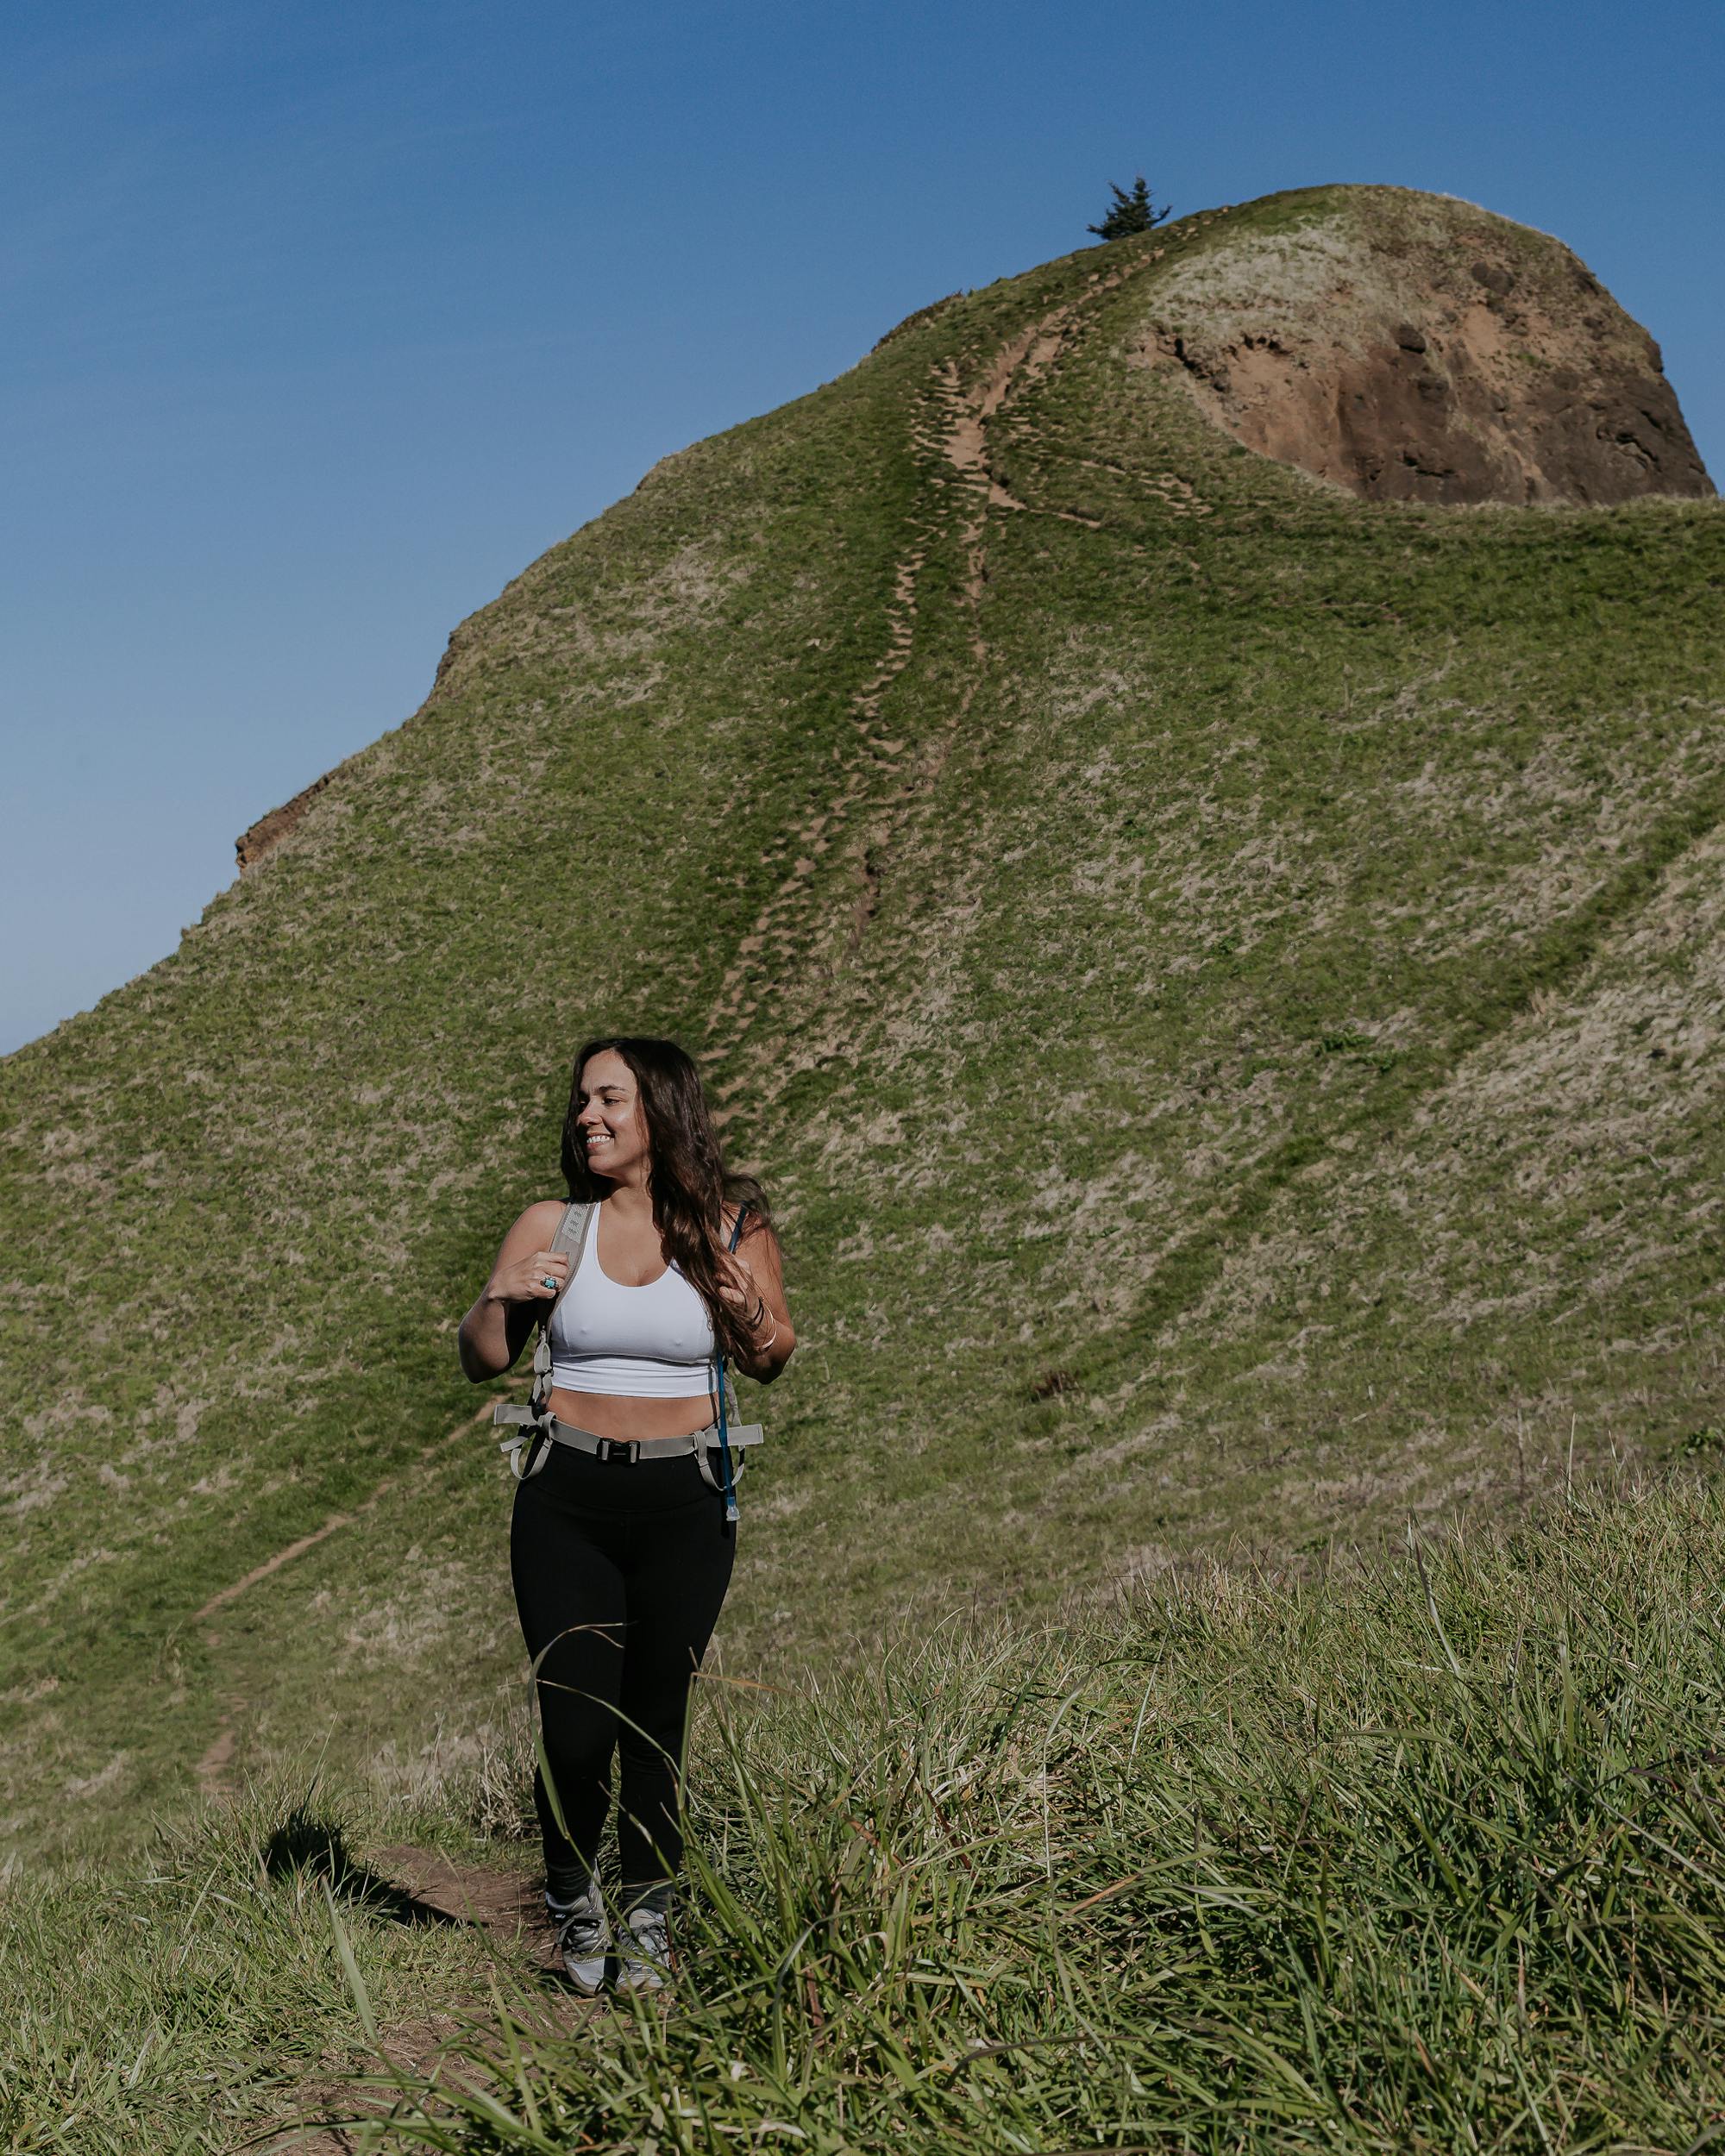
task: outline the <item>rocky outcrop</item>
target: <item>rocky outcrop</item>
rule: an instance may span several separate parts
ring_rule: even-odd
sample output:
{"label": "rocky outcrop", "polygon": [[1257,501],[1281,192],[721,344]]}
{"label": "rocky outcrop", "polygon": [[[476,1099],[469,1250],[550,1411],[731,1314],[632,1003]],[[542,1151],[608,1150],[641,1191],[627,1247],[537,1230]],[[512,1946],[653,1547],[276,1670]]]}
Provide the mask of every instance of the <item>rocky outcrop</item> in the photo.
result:
{"label": "rocky outcrop", "polygon": [[1196,248],[1163,277],[1138,357],[1178,367],[1205,414],[1247,447],[1371,498],[1451,502],[1619,504],[1643,495],[1709,496],[1714,492],[1651,337],[1627,315],[1577,257],[1555,240],[1452,199],[1383,188],[1352,186],[1289,196],[1284,227]]}
{"label": "rocky outcrop", "polygon": [[300,820],[314,799],[329,786],[335,773],[326,773],[286,802],[260,818],[235,840],[236,862],[242,873],[253,868],[281,842]]}

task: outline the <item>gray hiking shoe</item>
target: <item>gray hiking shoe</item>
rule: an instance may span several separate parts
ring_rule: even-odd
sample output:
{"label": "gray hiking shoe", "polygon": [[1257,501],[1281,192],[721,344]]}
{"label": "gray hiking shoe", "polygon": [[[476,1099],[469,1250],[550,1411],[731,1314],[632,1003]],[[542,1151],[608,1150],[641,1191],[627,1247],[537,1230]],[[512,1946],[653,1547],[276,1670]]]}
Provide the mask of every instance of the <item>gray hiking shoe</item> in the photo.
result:
{"label": "gray hiking shoe", "polygon": [[546,1894],[547,1908],[556,1932],[557,1945],[568,1974],[577,1990],[590,1997],[603,1987],[612,1934],[595,1879],[583,1895],[565,1900]]}
{"label": "gray hiking shoe", "polygon": [[629,1911],[626,1920],[625,1941],[615,1985],[618,1990],[653,1990],[662,1987],[671,1977],[668,1897],[656,1895],[643,1900]]}

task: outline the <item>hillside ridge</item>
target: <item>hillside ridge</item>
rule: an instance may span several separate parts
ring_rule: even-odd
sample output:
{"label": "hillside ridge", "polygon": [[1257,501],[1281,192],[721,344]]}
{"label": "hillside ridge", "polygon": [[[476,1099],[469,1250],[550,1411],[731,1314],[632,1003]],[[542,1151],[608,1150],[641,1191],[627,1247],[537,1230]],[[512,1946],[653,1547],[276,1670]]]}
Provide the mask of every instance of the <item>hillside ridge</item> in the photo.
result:
{"label": "hillside ridge", "polygon": [[[1250,448],[1374,498],[1613,504],[1654,492],[1703,499],[1715,492],[1664,373],[1659,347],[1560,240],[1460,198],[1395,188],[1329,185],[1271,195],[1264,204],[1287,210],[1327,197],[1381,221],[1390,204],[1402,229],[1325,253],[1307,234],[1277,232],[1222,285],[1207,259],[1196,292],[1164,279],[1164,301],[1189,312],[1182,330],[1157,321],[1145,356],[1177,364],[1204,415]],[[1035,326],[1000,354],[1006,374],[954,428],[947,454],[964,469],[982,455],[987,422],[1021,366],[1035,373],[1053,357],[1071,321],[1065,303],[1050,316],[1048,351],[1034,355]],[[335,774],[326,774],[254,823],[235,843],[240,869],[252,868],[289,832]],[[1092,275],[1093,298],[1230,214],[1234,204],[1198,213],[1162,239],[1137,245],[1132,264]],[[883,335],[873,350],[928,324],[967,296],[955,293],[915,310]],[[1504,379],[1506,354],[1543,371],[1546,384],[1533,394]],[[436,698],[470,632],[467,623],[451,633],[430,694]],[[1392,266],[1361,291],[1357,265],[1372,257]],[[988,505],[1024,508],[991,472]],[[1461,272],[1443,259],[1440,236],[1473,257]],[[1314,272],[1314,255],[1337,273],[1328,288]],[[643,487],[674,464],[668,456],[639,482]],[[899,596],[907,621],[915,609],[909,585]],[[857,694],[878,696],[891,673]]]}

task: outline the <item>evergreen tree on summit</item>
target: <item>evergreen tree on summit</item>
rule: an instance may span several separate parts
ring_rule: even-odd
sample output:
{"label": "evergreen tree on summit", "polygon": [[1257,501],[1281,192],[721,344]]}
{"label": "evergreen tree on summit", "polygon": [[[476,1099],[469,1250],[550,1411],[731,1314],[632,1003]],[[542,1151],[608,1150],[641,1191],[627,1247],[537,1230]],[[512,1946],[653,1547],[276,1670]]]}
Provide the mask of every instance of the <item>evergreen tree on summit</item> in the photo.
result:
{"label": "evergreen tree on summit", "polygon": [[1109,183],[1114,200],[1101,222],[1088,225],[1087,229],[1106,241],[1150,230],[1167,219],[1171,213],[1171,205],[1156,210],[1145,177],[1140,172],[1131,192],[1121,190],[1116,184]]}

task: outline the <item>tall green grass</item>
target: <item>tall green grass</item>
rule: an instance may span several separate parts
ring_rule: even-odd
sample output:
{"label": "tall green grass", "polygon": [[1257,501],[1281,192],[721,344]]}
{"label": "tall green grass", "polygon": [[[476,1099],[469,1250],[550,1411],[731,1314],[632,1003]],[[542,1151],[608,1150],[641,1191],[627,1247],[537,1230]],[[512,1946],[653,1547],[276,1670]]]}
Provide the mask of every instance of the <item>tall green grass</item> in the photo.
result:
{"label": "tall green grass", "polygon": [[869,1671],[762,1705],[710,1704],[693,1788],[699,1812],[676,1996],[560,2033],[524,1992],[503,2031],[477,2025],[446,2072],[372,2132],[389,2149],[680,2152],[766,2147],[823,2151],[1699,2149],[1725,2136],[1725,1504],[1704,1488],[1579,1500],[1504,1541],[1455,1535],[1440,1548],[1322,1584],[1207,1573],[1051,1631],[978,1637],[957,1627],[888,1648]]}
{"label": "tall green grass", "polygon": [[870,1666],[797,1689],[704,1686],[691,1777],[691,1865],[673,1996],[589,2010],[548,1987],[524,1955],[471,1927],[431,1921],[392,1883],[380,1845],[411,1837],[524,1871],[529,1742],[406,1808],[336,1789],[258,1797],[160,1835],[141,1872],[79,1867],[13,1880],[0,1903],[0,2147],[28,2151],[228,2150],[339,2115],[372,2150],[624,2152],[1172,2149],[1699,2151],[1725,2136],[1725,1492],[1705,1482],[1582,1494],[1513,1532],[1469,1533],[1320,1579],[1196,1570],[1038,1628],[950,1624],[883,1644]]}

